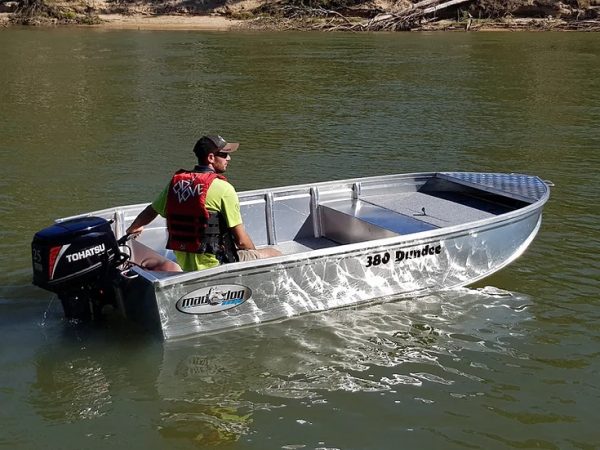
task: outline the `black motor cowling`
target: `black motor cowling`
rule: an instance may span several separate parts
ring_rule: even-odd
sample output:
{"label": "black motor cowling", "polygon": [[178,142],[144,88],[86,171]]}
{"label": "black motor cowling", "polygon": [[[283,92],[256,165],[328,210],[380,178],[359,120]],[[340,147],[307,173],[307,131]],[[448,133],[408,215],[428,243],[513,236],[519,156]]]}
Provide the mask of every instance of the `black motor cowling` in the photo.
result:
{"label": "black motor cowling", "polygon": [[57,223],[38,232],[34,236],[32,243],[33,284],[57,294],[61,301],[67,318],[86,320],[95,317],[105,304],[114,303],[114,281],[118,273],[117,269],[126,259],[120,250],[109,221],[99,217],[89,216]]}

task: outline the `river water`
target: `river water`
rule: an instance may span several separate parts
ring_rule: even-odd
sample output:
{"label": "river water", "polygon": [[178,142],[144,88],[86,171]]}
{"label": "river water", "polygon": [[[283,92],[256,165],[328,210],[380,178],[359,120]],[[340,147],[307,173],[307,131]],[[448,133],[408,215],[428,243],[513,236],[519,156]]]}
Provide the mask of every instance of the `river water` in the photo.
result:
{"label": "river water", "polygon": [[[507,448],[600,449],[600,430],[597,424],[600,401],[600,220],[598,212],[600,149],[600,35],[571,33],[504,33],[304,34],[108,31],[84,29],[9,29],[0,30],[0,445],[1,449],[205,449],[502,449]],[[555,183],[539,235],[523,256],[503,271],[470,288],[372,306],[331,311],[170,344],[119,321],[90,326],[63,321],[58,300],[31,285],[30,239],[57,217],[118,205],[150,201],[175,169],[193,165],[191,149],[197,137],[211,131],[242,144],[227,174],[238,190],[391,173],[444,170],[515,172],[534,174]]]}

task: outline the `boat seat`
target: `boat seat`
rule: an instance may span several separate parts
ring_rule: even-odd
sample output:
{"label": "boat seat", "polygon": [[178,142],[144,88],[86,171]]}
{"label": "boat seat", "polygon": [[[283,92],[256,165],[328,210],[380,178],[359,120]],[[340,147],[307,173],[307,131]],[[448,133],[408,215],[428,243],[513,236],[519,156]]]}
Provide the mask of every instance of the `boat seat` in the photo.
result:
{"label": "boat seat", "polygon": [[345,244],[392,237],[424,231],[437,228],[436,226],[386,208],[357,199],[350,200],[336,200],[319,205],[321,221],[321,232],[323,236],[340,243]]}
{"label": "boat seat", "polygon": [[[408,218],[421,223],[430,225],[430,228],[424,228],[409,232],[423,231],[429,229],[447,227],[492,217],[496,214],[491,210],[486,211],[474,204],[467,204],[459,202],[457,198],[442,198],[435,193],[411,192],[402,194],[370,196],[362,201],[376,207],[384,208],[392,213],[401,214]],[[453,193],[456,197],[461,194]]]}

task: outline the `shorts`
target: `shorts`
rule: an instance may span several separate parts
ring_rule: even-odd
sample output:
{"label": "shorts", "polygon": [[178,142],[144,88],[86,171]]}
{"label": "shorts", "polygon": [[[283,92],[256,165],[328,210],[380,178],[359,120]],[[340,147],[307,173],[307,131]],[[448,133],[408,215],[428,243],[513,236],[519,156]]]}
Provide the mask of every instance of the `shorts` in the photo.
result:
{"label": "shorts", "polygon": [[256,260],[261,259],[261,256],[259,251],[254,249],[255,250],[239,250],[237,251],[238,259],[240,262]]}

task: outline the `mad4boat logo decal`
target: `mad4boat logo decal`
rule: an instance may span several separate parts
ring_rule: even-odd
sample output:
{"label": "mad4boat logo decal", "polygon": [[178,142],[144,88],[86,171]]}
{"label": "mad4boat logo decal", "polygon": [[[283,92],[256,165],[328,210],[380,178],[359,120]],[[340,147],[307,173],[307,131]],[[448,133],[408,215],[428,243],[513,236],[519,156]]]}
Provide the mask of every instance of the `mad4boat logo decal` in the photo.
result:
{"label": "mad4boat logo decal", "polygon": [[228,284],[230,285],[221,285],[211,286],[195,290],[188,293],[176,302],[176,307],[180,312],[188,314],[207,314],[225,311],[236,307],[242,304],[251,298],[252,293],[250,288],[240,285]]}

